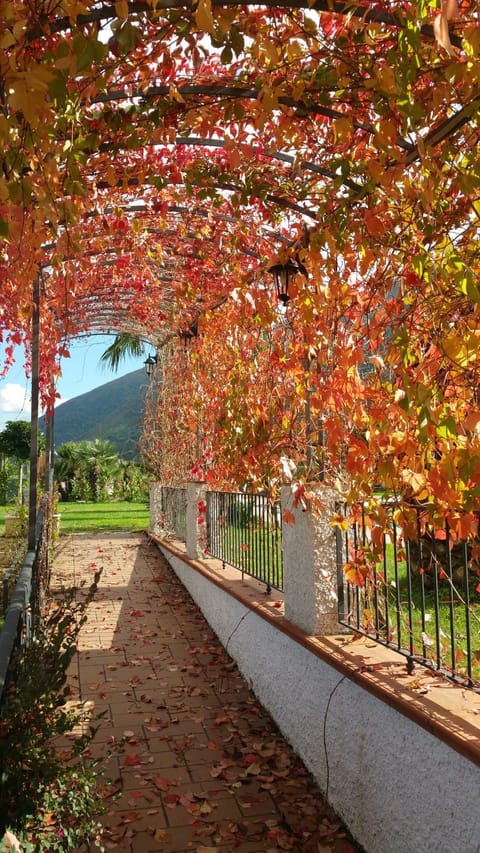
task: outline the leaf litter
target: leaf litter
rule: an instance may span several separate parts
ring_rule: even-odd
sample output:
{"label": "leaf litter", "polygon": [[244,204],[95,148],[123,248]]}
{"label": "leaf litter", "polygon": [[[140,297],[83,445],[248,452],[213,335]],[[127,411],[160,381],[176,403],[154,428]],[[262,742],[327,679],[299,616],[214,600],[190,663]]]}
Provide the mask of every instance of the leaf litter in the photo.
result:
{"label": "leaf litter", "polygon": [[[123,630],[123,643],[117,636],[110,654],[124,655],[131,669],[147,663],[154,669],[151,692],[141,692],[142,679],[133,672],[128,681],[135,695],[123,694],[121,737],[117,742],[119,778],[105,782],[103,796],[109,808],[105,818],[105,849],[128,849],[137,834],[146,832],[158,845],[158,851],[192,850],[203,853],[219,849],[235,851],[258,849],[264,853],[283,850],[298,853],[356,853],[360,851],[325,801],[317,785],[244,681],[235,664],[215,636],[194,603],[157,550],[142,574],[141,556],[151,556],[152,543],[142,543],[138,549],[135,573],[129,589],[130,609],[124,608],[119,630]],[[169,592],[159,597],[158,613],[151,614],[152,588]],[[123,662],[117,671],[109,669],[109,684],[114,683],[116,673],[125,673]],[[94,683],[89,698],[100,695],[102,685]],[[129,727],[125,716],[135,714],[135,727]],[[176,847],[176,833],[181,830],[182,841]],[[135,623],[135,633],[128,635],[128,625]],[[116,560],[128,559],[117,550]],[[144,735],[136,734],[140,720]]]}

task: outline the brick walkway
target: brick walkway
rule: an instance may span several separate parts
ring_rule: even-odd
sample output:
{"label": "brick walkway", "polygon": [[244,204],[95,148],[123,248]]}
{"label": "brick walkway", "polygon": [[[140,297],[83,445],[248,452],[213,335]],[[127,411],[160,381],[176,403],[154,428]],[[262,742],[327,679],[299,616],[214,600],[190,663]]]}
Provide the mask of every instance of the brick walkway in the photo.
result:
{"label": "brick walkway", "polygon": [[[283,739],[157,548],[145,536],[125,533],[60,538],[54,564],[54,582],[69,584],[90,581],[95,569],[103,569],[99,589],[81,633],[78,656],[70,679],[83,700],[91,704],[92,713],[106,711],[91,750],[106,760],[102,788],[105,799],[105,848],[139,853],[195,851],[204,853],[216,850],[267,853],[286,850],[298,853],[353,853],[358,849],[351,843],[302,764]],[[320,729],[311,736],[322,736]]]}

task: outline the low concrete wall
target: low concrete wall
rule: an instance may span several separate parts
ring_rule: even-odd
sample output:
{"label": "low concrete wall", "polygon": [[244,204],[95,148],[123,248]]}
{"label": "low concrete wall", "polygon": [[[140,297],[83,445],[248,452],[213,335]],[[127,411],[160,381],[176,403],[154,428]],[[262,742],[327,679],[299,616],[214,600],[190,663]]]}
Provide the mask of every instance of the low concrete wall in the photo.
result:
{"label": "low concrete wall", "polygon": [[284,735],[312,773],[332,806],[345,822],[356,840],[370,853],[480,853],[479,768],[443,742],[344,676],[209,580],[185,561],[159,545],[160,549],[247,680]]}

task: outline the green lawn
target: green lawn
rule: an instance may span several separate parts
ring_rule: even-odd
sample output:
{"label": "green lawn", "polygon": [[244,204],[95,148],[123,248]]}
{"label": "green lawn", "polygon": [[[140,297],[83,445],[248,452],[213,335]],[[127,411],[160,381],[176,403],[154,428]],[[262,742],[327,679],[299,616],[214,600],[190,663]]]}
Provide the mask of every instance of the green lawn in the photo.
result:
{"label": "green lawn", "polygon": [[146,530],[149,525],[149,505],[145,503],[119,502],[98,503],[66,502],[60,502],[55,510],[60,514],[60,536],[78,533],[126,530],[133,531]]}
{"label": "green lawn", "polygon": [[[388,590],[389,625],[394,634],[391,639],[394,644],[398,640],[398,627],[402,647],[408,649],[412,638],[414,654],[436,660],[437,654],[446,668],[454,667],[459,675],[466,675],[467,614],[462,589],[451,587],[446,580],[439,583],[438,596],[438,626],[435,617],[435,592],[431,589],[424,589],[422,598],[422,582],[420,576],[412,576],[409,598],[407,567],[405,559],[398,560],[398,586],[394,581],[393,545],[387,544],[386,555],[387,585],[382,582],[384,566],[378,565],[377,589],[380,612],[385,619],[386,594]],[[468,612],[470,623],[469,628],[473,661],[473,677],[480,682],[480,661],[478,655],[480,647],[480,597],[472,587]],[[373,595],[366,603],[369,620],[373,619],[375,603]],[[450,637],[454,640],[453,650]]]}
{"label": "green lawn", "polygon": [[258,522],[257,524],[251,523],[241,526],[228,525],[217,532],[213,546],[213,551],[217,557],[222,558],[229,564],[266,583],[268,582],[277,589],[283,588],[281,529],[273,530]]}

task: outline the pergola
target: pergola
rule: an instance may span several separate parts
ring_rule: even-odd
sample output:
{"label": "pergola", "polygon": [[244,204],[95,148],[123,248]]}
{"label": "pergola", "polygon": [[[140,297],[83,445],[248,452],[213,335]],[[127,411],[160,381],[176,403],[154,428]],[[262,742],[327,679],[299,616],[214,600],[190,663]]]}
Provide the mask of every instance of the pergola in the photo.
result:
{"label": "pergola", "polygon": [[[350,475],[357,476],[352,454],[365,460],[360,479],[372,474],[396,423],[405,420],[383,477],[401,475],[415,493],[437,488],[419,479],[431,448],[464,435],[477,446],[476,420],[459,429],[476,405],[478,308],[479,76],[479,27],[475,3],[443,0],[437,10],[429,2],[384,4],[301,0],[263,5],[216,0],[118,0],[112,5],[92,0],[3,1],[0,8],[2,171],[0,175],[0,230],[2,241],[0,309],[6,344],[24,343],[30,353],[33,327],[38,329],[38,384],[43,401],[52,406],[59,360],[73,337],[86,332],[131,333],[160,349],[195,323],[201,331],[202,356],[221,377],[239,360],[263,371],[266,398],[281,385],[292,414],[280,416],[283,433],[299,435],[292,399],[295,394],[313,419],[325,411],[332,462],[339,459],[341,428],[348,436]],[[293,294],[288,348],[274,336],[280,320],[268,268],[293,258],[306,272]],[[269,404],[253,405],[252,428],[234,427],[278,458],[295,454],[272,427],[277,416]],[[217,427],[226,439],[235,406],[234,391],[226,401],[211,396]],[[208,398],[208,381],[197,372],[198,397]],[[367,360],[371,379],[367,386],[359,368]],[[251,466],[265,464],[260,449]],[[268,338],[268,359],[258,343]],[[255,383],[253,373],[235,386]],[[451,388],[457,387],[459,404],[453,404]]]}

